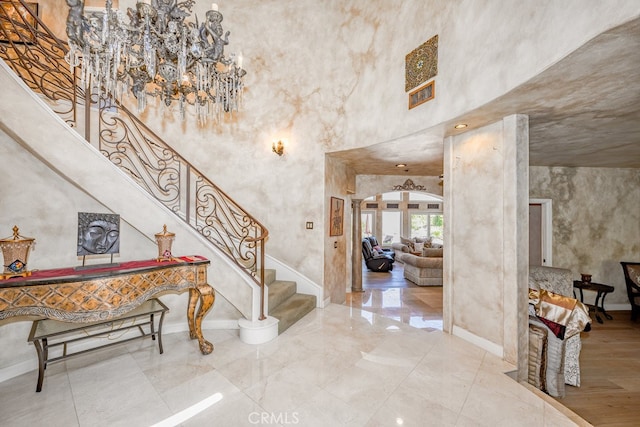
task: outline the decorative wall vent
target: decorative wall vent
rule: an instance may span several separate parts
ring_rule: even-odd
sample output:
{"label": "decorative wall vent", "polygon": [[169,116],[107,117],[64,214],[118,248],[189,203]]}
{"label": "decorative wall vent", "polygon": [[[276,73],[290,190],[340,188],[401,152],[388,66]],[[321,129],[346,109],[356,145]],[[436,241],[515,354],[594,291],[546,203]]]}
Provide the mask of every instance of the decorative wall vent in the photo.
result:
{"label": "decorative wall vent", "polygon": [[399,208],[399,204],[397,203],[387,203],[386,205],[387,209],[397,209]]}
{"label": "decorative wall vent", "polygon": [[440,204],[433,204],[429,203],[428,205],[427,203],[427,209],[440,209]]}
{"label": "decorative wall vent", "polygon": [[366,208],[369,209],[377,209],[378,207],[378,203],[366,203]]}
{"label": "decorative wall vent", "polygon": [[411,179],[407,179],[404,184],[394,186],[393,189],[395,191],[407,191],[420,190],[425,191],[426,189],[424,186],[420,185],[415,185],[413,181]]}
{"label": "decorative wall vent", "polygon": [[408,205],[408,209],[419,209],[419,204],[417,203],[413,204],[415,203],[409,203]]}

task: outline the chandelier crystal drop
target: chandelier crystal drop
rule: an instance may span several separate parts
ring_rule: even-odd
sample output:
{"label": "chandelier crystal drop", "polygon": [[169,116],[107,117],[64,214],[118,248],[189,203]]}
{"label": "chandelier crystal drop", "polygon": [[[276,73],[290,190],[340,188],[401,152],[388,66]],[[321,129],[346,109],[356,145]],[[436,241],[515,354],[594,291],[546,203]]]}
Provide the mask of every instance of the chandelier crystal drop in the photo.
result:
{"label": "chandelier crystal drop", "polygon": [[179,102],[179,110],[183,119],[186,105],[195,106],[197,118],[200,123],[206,123],[207,117],[212,116],[219,120],[223,113],[238,111],[242,103],[243,81],[246,71],[242,69],[242,56],[233,54],[225,57],[224,48],[228,43],[229,31],[224,32],[221,24],[223,17],[215,4],[206,13],[206,18],[202,23],[186,21],[194,5],[195,0],[139,0],[135,10],[127,7],[126,18],[123,12],[112,8],[112,0],[106,0],[104,11],[84,13],[84,0],[66,0],[70,8],[66,26],[70,49],[66,59],[72,69],[81,65],[80,80],[83,86],[97,87],[100,93],[121,101],[123,94],[129,91],[135,96],[140,112],[146,108],[147,96],[160,97],[166,106]]}

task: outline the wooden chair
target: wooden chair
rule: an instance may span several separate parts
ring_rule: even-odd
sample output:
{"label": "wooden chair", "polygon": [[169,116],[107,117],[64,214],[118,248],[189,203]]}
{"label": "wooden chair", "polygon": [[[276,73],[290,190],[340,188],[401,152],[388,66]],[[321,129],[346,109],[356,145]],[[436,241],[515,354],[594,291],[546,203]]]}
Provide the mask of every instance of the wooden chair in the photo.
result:
{"label": "wooden chair", "polygon": [[621,262],[624,273],[626,285],[629,301],[632,307],[631,320],[635,321],[640,313],[640,262]]}

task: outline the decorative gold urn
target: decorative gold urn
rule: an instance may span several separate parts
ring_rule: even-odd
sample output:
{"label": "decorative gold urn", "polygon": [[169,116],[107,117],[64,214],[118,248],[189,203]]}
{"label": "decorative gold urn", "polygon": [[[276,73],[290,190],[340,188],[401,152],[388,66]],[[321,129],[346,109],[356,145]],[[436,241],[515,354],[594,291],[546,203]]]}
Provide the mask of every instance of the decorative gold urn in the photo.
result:
{"label": "decorative gold urn", "polygon": [[167,227],[165,224],[163,227],[163,232],[155,234],[156,241],[158,246],[158,256],[157,261],[171,261],[173,258],[171,251],[171,247],[173,242],[175,238],[175,234],[167,231]]}
{"label": "decorative gold urn", "polygon": [[5,238],[0,240],[0,246],[2,250],[4,261],[4,270],[0,277],[2,280],[14,277],[25,277],[31,275],[31,272],[27,270],[27,264],[29,252],[34,244],[35,240],[34,238],[23,237],[19,235],[19,227],[13,226],[13,236]]}

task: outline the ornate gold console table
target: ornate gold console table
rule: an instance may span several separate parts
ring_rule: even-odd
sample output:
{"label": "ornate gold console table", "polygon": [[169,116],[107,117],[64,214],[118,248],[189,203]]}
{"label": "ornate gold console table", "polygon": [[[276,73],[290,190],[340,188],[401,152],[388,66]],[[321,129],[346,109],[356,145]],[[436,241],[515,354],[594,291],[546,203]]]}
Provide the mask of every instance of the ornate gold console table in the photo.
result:
{"label": "ornate gold console table", "polygon": [[122,263],[116,266],[100,266],[85,268],[81,270],[72,268],[32,271],[31,276],[0,280],[0,320],[16,316],[36,316],[68,322],[85,323],[107,320],[120,316],[134,309],[157,294],[168,291],[179,292],[189,289],[189,301],[187,314],[190,338],[198,340],[200,349],[203,354],[210,354],[213,350],[213,345],[204,339],[201,328],[202,320],[214,304],[215,296],[214,290],[207,282],[207,268],[211,261],[201,256],[184,256],[167,261],[159,262],[155,259]]}

